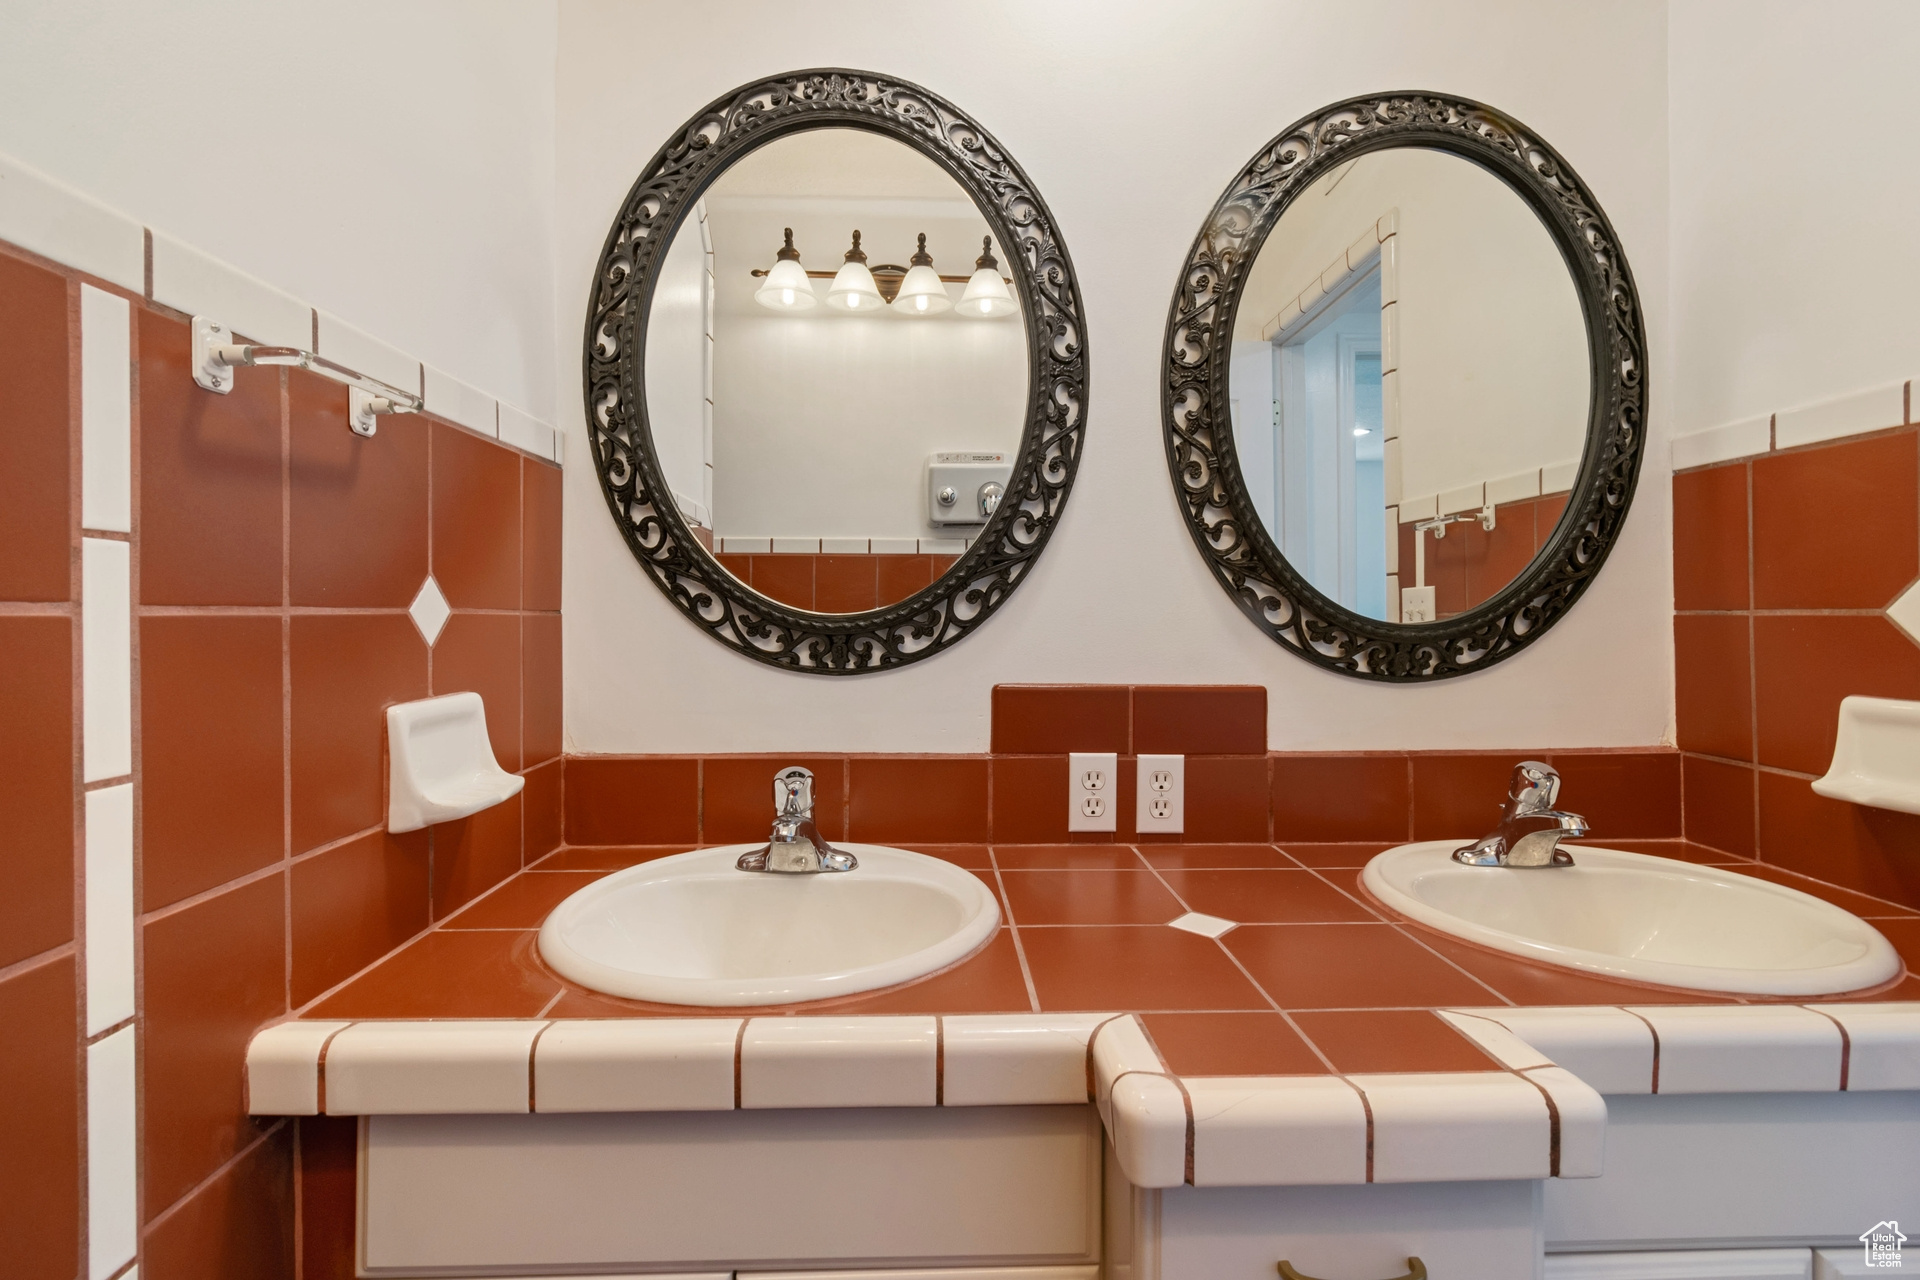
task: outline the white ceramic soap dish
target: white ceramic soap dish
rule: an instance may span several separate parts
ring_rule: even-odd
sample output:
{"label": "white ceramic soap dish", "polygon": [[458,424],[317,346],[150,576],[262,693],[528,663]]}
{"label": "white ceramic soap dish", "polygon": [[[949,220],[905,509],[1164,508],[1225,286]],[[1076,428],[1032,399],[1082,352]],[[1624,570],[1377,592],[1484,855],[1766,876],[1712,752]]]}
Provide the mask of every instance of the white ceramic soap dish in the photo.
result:
{"label": "white ceramic soap dish", "polygon": [[397,834],[468,816],[507,800],[522,789],[525,779],[502,770],[494,757],[488,737],[482,698],[477,692],[463,692],[390,706],[387,711],[390,763],[388,830]]}
{"label": "white ceramic soap dish", "polygon": [[1829,772],[1811,784],[1815,793],[1848,802],[1920,815],[1920,702],[1854,695],[1845,697],[1840,704],[1836,746]]}

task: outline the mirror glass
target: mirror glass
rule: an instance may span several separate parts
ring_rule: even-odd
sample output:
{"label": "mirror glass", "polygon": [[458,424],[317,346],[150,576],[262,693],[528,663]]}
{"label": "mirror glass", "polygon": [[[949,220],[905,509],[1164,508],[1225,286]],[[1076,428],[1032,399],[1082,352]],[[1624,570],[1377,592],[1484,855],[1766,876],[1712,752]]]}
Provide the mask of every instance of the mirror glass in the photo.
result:
{"label": "mirror glass", "polygon": [[1366,617],[1406,623],[1445,621],[1493,597],[1523,571],[1550,537],[1574,484],[1588,429],[1590,386],[1588,338],[1575,283],[1555,241],[1530,207],[1499,177],[1464,158],[1437,149],[1408,146],[1370,152],[1323,175],[1289,204],[1251,266],[1235,323],[1229,378],[1234,445],[1254,508],[1288,563],[1327,597]]}
{"label": "mirror glass", "polygon": [[645,397],[655,450],[679,511],[722,566],[754,591],[793,607],[829,614],[857,613],[902,601],[937,580],[983,529],[1014,469],[1029,399],[1029,342],[1003,250],[968,193],[934,161],[900,142],[859,129],[823,128],[785,135],[745,155],[714,181],[676,233],[659,271],[646,329]]}

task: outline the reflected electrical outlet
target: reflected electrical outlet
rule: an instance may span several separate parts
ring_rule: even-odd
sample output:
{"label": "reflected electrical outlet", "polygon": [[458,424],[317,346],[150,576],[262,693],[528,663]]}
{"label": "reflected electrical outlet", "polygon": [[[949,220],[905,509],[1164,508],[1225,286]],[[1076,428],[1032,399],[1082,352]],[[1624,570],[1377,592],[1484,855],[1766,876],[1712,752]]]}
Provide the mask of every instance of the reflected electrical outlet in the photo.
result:
{"label": "reflected electrical outlet", "polygon": [[1436,588],[1432,585],[1402,588],[1401,593],[1401,612],[1400,621],[1405,624],[1434,622],[1436,618]]}

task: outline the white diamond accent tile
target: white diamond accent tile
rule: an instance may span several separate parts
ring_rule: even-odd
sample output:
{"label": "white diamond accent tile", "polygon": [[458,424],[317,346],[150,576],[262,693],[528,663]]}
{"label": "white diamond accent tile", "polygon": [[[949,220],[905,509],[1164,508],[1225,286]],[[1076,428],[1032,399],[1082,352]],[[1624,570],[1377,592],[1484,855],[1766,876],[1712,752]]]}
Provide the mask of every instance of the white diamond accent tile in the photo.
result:
{"label": "white diamond accent tile", "polygon": [[409,612],[429,647],[435,644],[451,613],[450,606],[434,579],[429,574],[409,608]]}
{"label": "white diamond accent tile", "polygon": [[1209,938],[1218,938],[1238,926],[1237,922],[1197,912],[1189,912],[1168,923],[1171,927]]}
{"label": "white diamond accent tile", "polygon": [[1916,642],[1920,644],[1920,582],[1916,582],[1900,595],[1886,610],[1887,616]]}

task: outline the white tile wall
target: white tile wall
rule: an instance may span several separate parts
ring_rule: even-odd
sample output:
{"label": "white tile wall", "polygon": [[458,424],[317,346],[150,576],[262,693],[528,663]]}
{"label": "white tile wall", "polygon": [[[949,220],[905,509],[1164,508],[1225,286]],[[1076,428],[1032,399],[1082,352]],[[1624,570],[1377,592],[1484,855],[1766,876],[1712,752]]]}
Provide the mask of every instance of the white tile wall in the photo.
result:
{"label": "white tile wall", "polygon": [[317,310],[317,353],[397,389],[417,395],[421,392],[421,365],[418,360],[324,310]]}
{"label": "white tile wall", "polygon": [[124,298],[83,284],[81,288],[82,438],[82,526],[87,529],[131,533],[131,400],[130,305]]}
{"label": "white tile wall", "polygon": [[145,292],[145,232],[139,223],[70,189],[34,169],[0,155],[0,238],[40,255],[103,279],[136,294]]}
{"label": "white tile wall", "polygon": [[1485,488],[1482,483],[1443,492],[1437,496],[1440,514],[1450,514],[1479,510],[1485,503]]}
{"label": "white tile wall", "polygon": [[313,312],[306,303],[167,234],[152,232],[153,300],[190,314],[203,315],[243,337],[259,344],[310,348],[313,336]]}
{"label": "white tile wall", "polygon": [[88,1256],[90,1280],[105,1280],[134,1257],[137,1243],[136,1164],[136,1061],[134,1028],[127,1027],[87,1047]]}
{"label": "white tile wall", "polygon": [[1675,470],[1706,465],[1767,452],[1771,448],[1772,432],[1772,415],[1756,417],[1676,438],[1672,441],[1672,464]]}
{"label": "white tile wall", "polygon": [[485,435],[498,437],[498,417],[495,399],[429,364],[423,366],[425,406],[429,412]]}
{"label": "white tile wall", "polygon": [[814,554],[820,552],[819,538],[783,537],[773,537],[771,541],[772,553],[781,554]]}
{"label": "white tile wall", "polygon": [[135,1015],[132,783],[122,783],[85,794],[85,962],[87,997],[87,1035],[92,1036]]}
{"label": "white tile wall", "polygon": [[131,773],[130,547],[127,542],[84,537],[82,549],[83,777],[90,783]]}
{"label": "white tile wall", "polygon": [[1528,499],[1540,495],[1540,478],[1538,469],[1532,469],[1515,475],[1489,480],[1485,487],[1486,501],[1495,505]]}
{"label": "white tile wall", "polygon": [[917,554],[918,539],[904,538],[876,538],[868,540],[871,554]]}
{"label": "white tile wall", "polygon": [[1902,425],[1905,417],[1905,382],[1895,382],[1798,408],[1777,411],[1774,418],[1774,446],[1782,449]]}
{"label": "white tile wall", "polygon": [[[547,460],[556,460],[553,429],[522,410],[501,401],[498,406],[499,438],[505,443]],[[706,504],[698,502],[703,512]]]}
{"label": "white tile wall", "polygon": [[1577,479],[1579,464],[1578,459],[1542,467],[1540,489],[1541,495],[1549,495],[1570,490]]}

